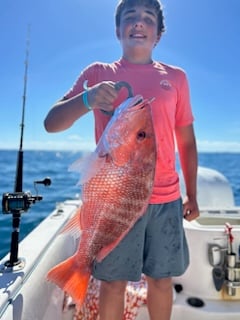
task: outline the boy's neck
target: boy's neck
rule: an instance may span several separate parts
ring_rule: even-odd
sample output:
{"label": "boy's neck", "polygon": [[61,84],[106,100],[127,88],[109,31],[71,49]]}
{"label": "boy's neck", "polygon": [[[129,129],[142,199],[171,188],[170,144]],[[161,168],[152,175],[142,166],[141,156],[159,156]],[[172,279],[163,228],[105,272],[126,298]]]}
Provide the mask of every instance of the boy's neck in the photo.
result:
{"label": "boy's neck", "polygon": [[123,54],[123,58],[129,62],[135,64],[151,64],[153,61],[151,55],[140,55],[137,53],[134,54],[132,51],[131,54],[127,54],[125,51]]}

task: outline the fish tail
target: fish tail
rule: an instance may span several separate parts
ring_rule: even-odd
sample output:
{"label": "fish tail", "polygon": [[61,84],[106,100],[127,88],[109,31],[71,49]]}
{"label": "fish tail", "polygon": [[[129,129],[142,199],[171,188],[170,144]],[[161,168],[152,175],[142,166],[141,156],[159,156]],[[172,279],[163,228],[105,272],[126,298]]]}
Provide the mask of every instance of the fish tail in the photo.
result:
{"label": "fish tail", "polygon": [[52,268],[47,275],[47,280],[53,282],[64,291],[65,291],[72,297],[75,302],[79,307],[83,304],[86,294],[88,286],[90,275],[90,271],[82,271],[77,264],[74,256],[73,256]]}

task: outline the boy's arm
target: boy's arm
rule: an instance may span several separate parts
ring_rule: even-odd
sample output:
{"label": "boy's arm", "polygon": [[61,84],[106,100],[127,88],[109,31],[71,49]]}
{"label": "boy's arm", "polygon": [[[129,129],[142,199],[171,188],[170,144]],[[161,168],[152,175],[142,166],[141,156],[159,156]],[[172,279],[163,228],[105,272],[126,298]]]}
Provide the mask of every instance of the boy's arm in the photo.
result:
{"label": "boy's arm", "polygon": [[178,127],[175,130],[176,139],[178,148],[179,157],[185,183],[186,191],[186,196],[183,201],[184,209],[184,216],[188,221],[195,219],[199,216],[199,211],[197,201],[197,170],[198,164],[196,142],[194,132],[193,125],[186,126]]}
{"label": "boy's arm", "polygon": [[[67,99],[63,99],[54,104],[50,111],[48,113],[44,121],[45,129],[49,132],[56,132],[65,130],[72,126],[74,122],[89,111],[88,107],[84,103],[83,96],[84,92],[82,92],[71,98]],[[115,88],[114,82],[108,81],[104,81],[88,89],[87,94],[87,100],[92,109],[98,108],[107,111],[113,111],[113,101],[117,98],[118,92]]]}
{"label": "boy's arm", "polygon": [[81,93],[69,99],[63,99],[54,104],[48,113],[44,121],[44,125],[46,130],[49,132],[56,132],[65,130],[72,126],[73,123],[80,117],[88,112],[88,109],[84,106],[82,98],[83,93]]}

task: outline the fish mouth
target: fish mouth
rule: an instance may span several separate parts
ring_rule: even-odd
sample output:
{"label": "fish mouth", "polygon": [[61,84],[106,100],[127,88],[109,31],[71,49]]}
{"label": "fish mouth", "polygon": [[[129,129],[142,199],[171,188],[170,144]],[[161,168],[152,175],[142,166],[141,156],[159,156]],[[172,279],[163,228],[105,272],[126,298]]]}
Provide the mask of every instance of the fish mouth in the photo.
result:
{"label": "fish mouth", "polygon": [[132,103],[133,104],[129,107],[131,111],[138,111],[136,110],[143,109],[145,107],[144,100],[142,96],[134,96],[136,97],[132,98],[133,99]]}
{"label": "fish mouth", "polygon": [[136,112],[145,109],[150,103],[156,99],[154,97],[146,99],[143,98],[143,97],[139,95],[131,99],[135,99],[132,101],[132,105],[129,106],[129,108],[128,112]]}
{"label": "fish mouth", "polygon": [[129,112],[137,112],[142,110],[146,108],[147,106],[153,99],[143,99],[143,97],[139,96],[138,99],[137,98],[129,108]]}
{"label": "fish mouth", "polygon": [[142,102],[144,101],[142,97],[139,97],[139,98],[135,103],[133,106],[133,107],[138,106],[141,108],[145,107],[144,106],[143,104],[141,107]]}
{"label": "fish mouth", "polygon": [[144,100],[142,96],[136,96],[128,99],[132,99],[134,100],[130,101],[128,106],[126,110],[127,111],[123,113],[123,118],[129,120],[127,119],[131,119],[131,116],[136,113],[136,114],[140,112],[141,112],[146,109],[147,104],[145,98]]}
{"label": "fish mouth", "polygon": [[148,103],[148,100],[144,99],[143,98],[141,95],[135,95],[137,96],[127,98],[115,111],[113,117],[115,120],[122,112],[122,117],[127,119],[129,118],[131,113],[141,111],[139,110],[145,109]]}

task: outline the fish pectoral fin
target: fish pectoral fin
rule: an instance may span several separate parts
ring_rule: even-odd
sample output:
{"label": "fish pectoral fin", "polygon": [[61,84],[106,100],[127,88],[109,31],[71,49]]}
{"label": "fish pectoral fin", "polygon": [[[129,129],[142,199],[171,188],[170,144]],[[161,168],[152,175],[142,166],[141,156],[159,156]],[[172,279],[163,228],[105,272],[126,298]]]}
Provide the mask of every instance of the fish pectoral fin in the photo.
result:
{"label": "fish pectoral fin", "polygon": [[82,185],[89,181],[90,179],[96,175],[103,166],[105,162],[105,157],[101,155],[99,155],[99,153],[96,149],[96,151],[86,155],[80,158],[71,164],[68,169],[70,171],[79,172],[80,174],[80,180],[78,181],[78,185]]}

